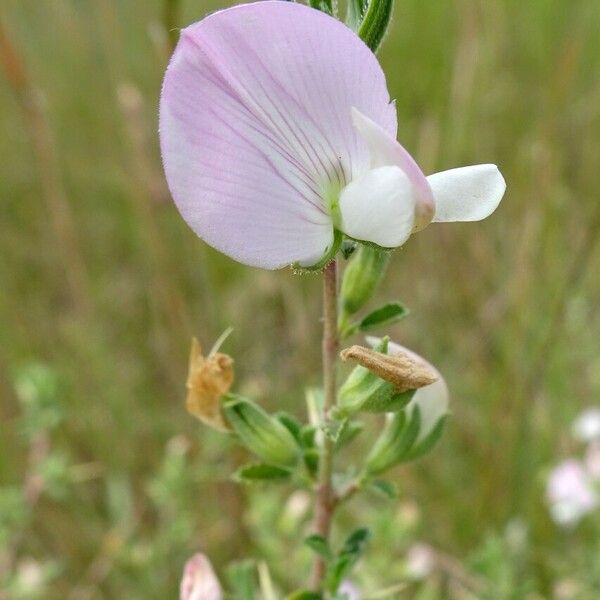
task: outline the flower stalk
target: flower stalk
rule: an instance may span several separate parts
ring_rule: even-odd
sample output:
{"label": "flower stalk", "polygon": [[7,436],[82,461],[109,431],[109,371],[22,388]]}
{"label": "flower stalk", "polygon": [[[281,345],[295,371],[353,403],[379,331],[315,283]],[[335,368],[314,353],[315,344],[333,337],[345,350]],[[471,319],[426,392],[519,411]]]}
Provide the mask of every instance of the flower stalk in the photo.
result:
{"label": "flower stalk", "polygon": [[[337,382],[336,372],[339,341],[337,323],[337,265],[334,259],[323,271],[323,331],[322,346],[323,384],[324,390],[321,417],[322,424],[326,423],[337,399]],[[335,505],[335,498],[332,483],[334,444],[328,435],[322,435],[322,442],[319,458],[318,483],[315,504],[314,532],[327,540],[329,537]],[[318,555],[314,561],[311,579],[311,586],[314,590],[319,588],[325,574],[326,565],[322,557]]]}

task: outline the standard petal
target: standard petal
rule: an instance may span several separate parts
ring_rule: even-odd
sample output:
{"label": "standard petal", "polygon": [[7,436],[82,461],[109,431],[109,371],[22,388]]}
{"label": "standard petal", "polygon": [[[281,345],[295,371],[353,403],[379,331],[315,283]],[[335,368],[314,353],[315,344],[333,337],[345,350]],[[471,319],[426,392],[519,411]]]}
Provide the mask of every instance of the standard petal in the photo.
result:
{"label": "standard petal", "polygon": [[347,235],[358,240],[372,242],[382,247],[391,248],[400,246],[410,237],[414,224],[416,198],[410,180],[402,169],[396,166],[386,166],[370,170],[346,186],[341,193],[339,202],[340,216],[339,228]]}
{"label": "standard petal", "polygon": [[501,200],[506,189],[506,183],[497,166],[492,164],[482,164],[453,169],[433,174],[427,178],[433,192],[435,203],[435,211],[433,222],[477,221],[485,218],[495,211]]}
{"label": "standard petal", "polygon": [[275,268],[294,262],[315,263],[332,243],[333,235],[327,192],[333,186],[339,189],[368,168],[368,149],[352,125],[351,110],[355,105],[392,137],[396,130],[395,108],[390,104],[384,75],[374,55],[348,27],[321,12],[296,3],[269,1],[237,6],[214,14],[184,30],[165,77],[160,110],[161,149],[168,182],[178,208],[195,232],[211,245],[239,261],[255,266]]}
{"label": "standard petal", "polygon": [[372,168],[394,165],[402,169],[412,184],[416,197],[416,214],[414,230],[417,231],[429,224],[434,213],[434,205],[433,196],[427,179],[413,158],[396,139],[375,122],[356,108],[352,108],[352,116],[354,125],[368,145],[370,154],[370,164]]}

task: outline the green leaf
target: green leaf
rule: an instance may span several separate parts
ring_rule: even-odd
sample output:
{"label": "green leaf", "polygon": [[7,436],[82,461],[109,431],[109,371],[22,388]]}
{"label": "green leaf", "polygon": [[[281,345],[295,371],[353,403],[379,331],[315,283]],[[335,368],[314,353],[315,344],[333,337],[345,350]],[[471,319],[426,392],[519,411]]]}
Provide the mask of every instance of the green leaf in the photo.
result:
{"label": "green leaf", "polygon": [[344,553],[358,554],[364,550],[364,546],[371,536],[371,531],[367,528],[358,528],[351,533],[346,540],[342,549],[343,554]]}
{"label": "green leaf", "polygon": [[338,440],[347,420],[348,419],[339,420],[333,419],[329,419],[321,425],[321,429],[330,440],[335,444]]}
{"label": "green leaf", "polygon": [[328,541],[324,537],[317,534],[313,534],[304,539],[304,543],[316,553],[327,561],[331,561],[333,558],[333,554],[330,548]]}
{"label": "green leaf", "polygon": [[409,310],[399,302],[393,302],[385,305],[373,311],[364,317],[362,320],[349,324],[343,332],[344,337],[352,335],[359,331],[363,332],[371,330],[384,325],[390,325],[404,318],[409,314]]}
{"label": "green leaf", "polygon": [[351,443],[357,435],[358,436],[363,430],[365,426],[363,422],[349,419],[345,419],[341,430],[339,433],[336,443],[336,451]]}
{"label": "green leaf", "polygon": [[269,482],[281,482],[289,480],[291,476],[291,472],[281,467],[264,463],[255,463],[243,466],[234,473],[233,478],[237,481],[246,483]]}
{"label": "green leaf", "polygon": [[255,585],[255,575],[256,571],[254,562],[250,560],[245,560],[232,563],[228,566],[225,572],[226,579],[231,593],[227,597],[233,600],[256,600]]}
{"label": "green leaf", "polygon": [[407,308],[398,302],[393,302],[385,305],[369,314],[360,321],[359,326],[360,331],[366,331],[382,325],[389,325],[402,319],[407,316],[409,312]]}
{"label": "green leaf", "polygon": [[366,12],[358,30],[358,35],[373,52],[377,51],[384,37],[391,19],[393,4],[393,0],[371,0],[368,5]]}
{"label": "green leaf", "polygon": [[332,595],[336,592],[342,581],[352,568],[356,561],[356,556],[349,554],[341,554],[327,572],[325,583],[326,588]]}
{"label": "green leaf", "polygon": [[369,488],[376,493],[388,499],[393,500],[398,498],[398,492],[397,487],[394,483],[387,480],[380,479],[371,482]]}
{"label": "green leaf", "polygon": [[302,426],[296,418],[288,413],[283,411],[280,411],[274,415],[290,432],[299,443],[301,443],[301,430]]}

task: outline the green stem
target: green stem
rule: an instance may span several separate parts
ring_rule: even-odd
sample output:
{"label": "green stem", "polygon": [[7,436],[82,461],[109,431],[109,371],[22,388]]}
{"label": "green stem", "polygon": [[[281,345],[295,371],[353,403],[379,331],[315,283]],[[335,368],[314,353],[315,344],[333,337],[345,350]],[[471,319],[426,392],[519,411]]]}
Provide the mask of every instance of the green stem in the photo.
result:
{"label": "green stem", "polygon": [[[324,398],[321,419],[323,423],[327,421],[331,409],[335,406],[337,397],[336,371],[338,347],[337,312],[337,263],[333,260],[323,271],[323,329],[322,350]],[[318,484],[316,496],[314,531],[325,539],[329,538],[331,523],[335,507],[335,500],[332,482],[334,444],[328,436],[323,435],[319,461]],[[321,586],[325,572],[326,565],[321,557],[316,557],[313,566],[311,585],[313,589],[318,590]]]}

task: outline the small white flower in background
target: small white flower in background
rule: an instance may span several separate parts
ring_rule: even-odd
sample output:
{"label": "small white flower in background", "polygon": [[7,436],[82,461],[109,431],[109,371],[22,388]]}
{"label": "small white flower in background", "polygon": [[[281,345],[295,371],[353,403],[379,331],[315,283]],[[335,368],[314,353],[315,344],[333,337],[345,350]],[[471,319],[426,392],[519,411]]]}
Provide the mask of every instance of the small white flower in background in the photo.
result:
{"label": "small white flower in background", "polygon": [[547,495],[552,519],[559,525],[567,527],[575,526],[582,518],[597,508],[599,499],[590,476],[581,462],[573,458],[560,463],[551,473],[547,485]]}
{"label": "small white flower in background", "polygon": [[338,590],[339,595],[346,595],[347,600],[361,600],[362,596],[358,587],[350,581],[346,580],[343,581]]}
{"label": "small white flower in background", "polygon": [[410,578],[418,580],[424,579],[430,575],[435,566],[435,551],[429,545],[422,543],[416,543],[408,551],[406,558],[406,566],[407,574]]}
{"label": "small white flower in background", "polygon": [[37,561],[31,558],[25,558],[17,565],[17,576],[19,588],[24,595],[31,596],[39,594],[43,590],[44,584],[44,570],[42,565]]}
{"label": "small white flower in background", "polygon": [[585,443],[589,443],[600,439],[600,408],[594,407],[588,409],[581,413],[573,423],[572,432],[574,437],[578,440]]}
{"label": "small white flower in background", "polygon": [[222,600],[223,596],[222,588],[210,562],[204,554],[197,553],[188,560],[184,568],[183,575],[180,586],[180,600]]}

